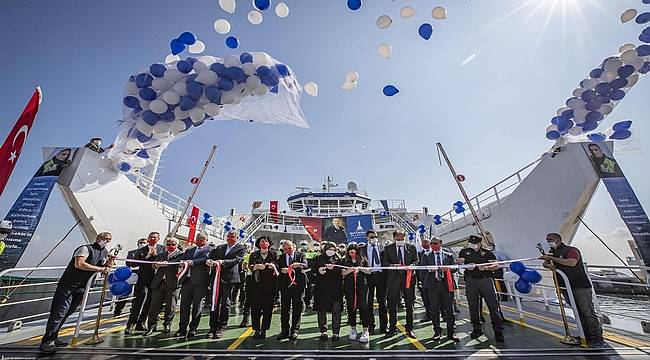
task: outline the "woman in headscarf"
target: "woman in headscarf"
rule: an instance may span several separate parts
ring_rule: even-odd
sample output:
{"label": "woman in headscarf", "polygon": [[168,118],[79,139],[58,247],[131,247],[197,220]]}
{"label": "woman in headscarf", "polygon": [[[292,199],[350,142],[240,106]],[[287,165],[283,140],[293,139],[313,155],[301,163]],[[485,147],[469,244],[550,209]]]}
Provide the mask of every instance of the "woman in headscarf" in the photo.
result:
{"label": "woman in headscarf", "polygon": [[248,268],[252,273],[250,283],[250,301],[252,321],[252,327],[255,332],[253,337],[257,339],[262,339],[266,338],[266,332],[270,327],[276,288],[276,278],[278,274],[275,264],[277,260],[277,256],[275,252],[269,251],[270,245],[270,239],[266,236],[262,236],[256,240],[255,245],[259,250],[253,252],[249,257]]}
{"label": "woman in headscarf", "polygon": [[344,277],[343,289],[345,296],[348,318],[348,324],[350,328],[349,340],[353,341],[357,341],[357,333],[356,329],[357,321],[357,312],[359,312],[363,331],[359,339],[360,344],[369,342],[369,325],[366,301],[368,289],[365,276],[372,271],[368,268],[368,261],[362,254],[356,244],[351,244],[347,249],[343,264],[349,269],[343,269],[342,274]]}
{"label": "woman in headscarf", "polygon": [[341,268],[333,265],[341,265],[342,262],[340,256],[337,252],[336,244],[329,242],[322,246],[323,251],[315,260],[313,264],[312,271],[316,272],[315,280],[314,299],[313,309],[318,312],[318,325],[321,332],[320,340],[327,340],[327,312],[331,312],[332,332],[332,341],[338,341],[341,321],[342,297],[342,287]]}

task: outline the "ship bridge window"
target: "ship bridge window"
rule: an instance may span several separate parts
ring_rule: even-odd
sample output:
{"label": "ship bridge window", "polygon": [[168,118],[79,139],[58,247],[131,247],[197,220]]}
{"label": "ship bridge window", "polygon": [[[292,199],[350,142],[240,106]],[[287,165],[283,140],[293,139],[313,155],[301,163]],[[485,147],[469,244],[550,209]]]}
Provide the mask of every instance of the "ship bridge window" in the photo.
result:
{"label": "ship bridge window", "polygon": [[338,206],[338,200],[321,200],[321,202],[320,206],[323,208],[337,208]]}
{"label": "ship bridge window", "polygon": [[317,207],[318,205],[318,200],[304,200],[305,204],[306,205],[314,207]]}
{"label": "ship bridge window", "polygon": [[291,210],[294,211],[298,211],[303,209],[302,203],[292,203],[290,204],[289,205]]}
{"label": "ship bridge window", "polygon": [[340,200],[340,207],[351,208],[353,207],[354,200]]}

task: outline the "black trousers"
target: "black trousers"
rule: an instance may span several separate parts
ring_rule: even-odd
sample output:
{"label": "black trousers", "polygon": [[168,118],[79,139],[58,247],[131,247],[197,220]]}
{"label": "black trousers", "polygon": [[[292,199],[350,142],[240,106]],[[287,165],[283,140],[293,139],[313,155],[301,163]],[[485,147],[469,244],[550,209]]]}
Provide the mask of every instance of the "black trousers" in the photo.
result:
{"label": "black trousers", "polygon": [[447,328],[447,335],[451,337],[454,333],[455,323],[455,317],[453,309],[453,302],[454,294],[453,292],[449,292],[443,280],[434,282],[433,288],[428,289],[424,289],[427,293],[428,302],[431,306],[431,313],[435,314],[432,318],[432,324],[435,333],[441,333],[440,318],[439,314],[441,311],[444,316]]}
{"label": "black trousers", "polygon": [[44,344],[57,340],[59,331],[67,319],[76,309],[82,301],[85,290],[84,288],[79,288],[62,285],[58,285],[51,303],[50,313],[46,327],[45,333],[41,341]]}
{"label": "black trousers", "polygon": [[481,309],[480,302],[481,296],[484,300],[489,310],[491,322],[494,331],[502,332],[501,319],[498,302],[494,288],[494,283],[491,277],[477,278],[472,278],[468,277],[465,279],[466,293],[469,309],[471,322],[474,330],[482,329],[482,324],[480,320],[480,313]]}
{"label": "black trousers", "polygon": [[179,291],[178,289],[171,289],[167,288],[164,282],[161,285],[152,291],[152,297],[150,310],[148,316],[148,328],[155,328],[157,324],[158,315],[163,308],[164,303],[164,314],[163,327],[170,327],[174,317],[176,308]]}
{"label": "black trousers", "polygon": [[[332,330],[332,334],[338,335],[340,331],[341,323],[341,311],[342,305],[341,301],[337,300],[332,302],[332,306],[330,310],[331,314]],[[320,332],[323,333],[327,332],[327,311],[318,311],[317,319]]]}
{"label": "black trousers", "polygon": [[378,310],[380,329],[382,330],[386,329],[388,321],[386,302],[386,287],[385,274],[378,272],[374,272],[366,276],[367,285],[368,287],[367,308],[368,316],[367,316],[369,327],[375,327],[374,305],[375,299],[378,304]]}
{"label": "black trousers", "polygon": [[406,322],[405,327],[407,331],[413,330],[413,318],[415,294],[415,285],[407,289],[399,282],[394,283],[391,287],[387,287],[388,308],[389,318],[389,330],[395,330],[397,322],[397,310],[400,299],[400,294],[403,296],[406,313]]}
{"label": "black trousers", "polygon": [[433,314],[432,308],[429,300],[428,289],[423,288],[420,286],[418,286],[418,290],[423,303],[424,311],[425,309],[425,318],[428,319],[433,319],[434,315]]}
{"label": "black trousers", "polygon": [[301,317],[303,309],[303,301],[302,301],[304,289],[294,285],[285,289],[281,289],[280,293],[281,303],[281,321],[282,333],[296,332],[300,329]]}
{"label": "black trousers", "polygon": [[219,286],[219,293],[217,296],[217,303],[213,305],[215,310],[210,312],[210,331],[224,330],[227,326],[230,311],[232,290],[234,286],[237,286],[238,284],[225,283],[221,282]]}
{"label": "black trousers", "polygon": [[[250,309],[252,318],[251,319],[251,323],[253,330],[269,330],[271,323],[273,308],[273,301],[267,301],[267,299],[264,299],[264,303],[256,301],[251,305]],[[271,296],[272,300],[272,294],[268,294]]]}
{"label": "black trousers", "polygon": [[360,287],[357,291],[356,307],[355,308],[354,289],[345,289],[344,293],[346,305],[348,324],[354,328],[357,324],[357,313],[359,313],[361,324],[364,328],[369,327],[368,312],[366,302],[367,290]]}
{"label": "black trousers", "polygon": [[[208,291],[208,286],[192,285],[188,278],[183,284],[181,290],[181,297],[179,330],[184,333],[188,328],[189,324],[189,331],[196,331],[199,325],[201,317],[203,305],[203,301]],[[190,314],[191,316],[191,323],[190,320]]]}
{"label": "black trousers", "polygon": [[127,322],[127,326],[130,326],[138,324],[144,324],[147,319],[151,303],[151,291],[146,285],[142,285],[136,284],[134,288],[134,299],[132,300],[132,304],[129,318]]}

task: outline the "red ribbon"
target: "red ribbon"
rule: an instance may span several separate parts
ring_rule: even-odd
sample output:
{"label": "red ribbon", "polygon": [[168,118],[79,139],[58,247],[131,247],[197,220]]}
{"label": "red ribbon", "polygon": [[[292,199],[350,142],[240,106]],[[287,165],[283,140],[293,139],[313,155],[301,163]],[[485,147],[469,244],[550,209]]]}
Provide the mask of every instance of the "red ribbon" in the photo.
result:
{"label": "red ribbon", "polygon": [[292,285],[297,285],[296,281],[295,280],[295,273],[293,268],[290,264],[287,269],[287,274],[289,278],[290,282],[289,287]]}
{"label": "red ribbon", "polygon": [[445,268],[444,270],[445,276],[446,282],[447,280],[448,291],[450,292],[454,292],[454,287],[450,269],[449,268]]}
{"label": "red ribbon", "polygon": [[185,263],[184,262],[180,264],[176,275],[177,279],[180,279],[186,272],[189,268],[189,266]]}
{"label": "red ribbon", "polygon": [[407,269],[406,270],[406,284],[405,288],[408,289],[411,287],[412,271],[413,270]]}
{"label": "red ribbon", "polygon": [[221,269],[221,265],[220,262],[216,262],[215,269],[215,277],[213,287],[213,291],[211,311],[215,311],[217,303],[217,298],[219,294],[220,276]]}

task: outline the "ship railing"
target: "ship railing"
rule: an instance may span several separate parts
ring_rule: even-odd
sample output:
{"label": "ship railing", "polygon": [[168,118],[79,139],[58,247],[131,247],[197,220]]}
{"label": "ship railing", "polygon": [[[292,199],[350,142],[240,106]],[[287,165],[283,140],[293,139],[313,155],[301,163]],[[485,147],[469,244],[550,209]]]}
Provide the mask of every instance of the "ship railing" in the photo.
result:
{"label": "ship railing", "polygon": [[[469,201],[476,211],[480,220],[485,219],[490,217],[492,208],[501,204],[509,194],[510,195],[532,170],[537,163],[542,159],[541,155],[540,157],[497,183],[486,190],[473,197]],[[465,211],[461,213],[456,213],[453,209],[441,215],[442,224],[438,225],[434,225],[434,234],[438,236],[443,236],[475,222],[466,203],[464,203]]]}
{"label": "ship railing", "polygon": [[407,211],[405,200],[401,199],[387,199],[385,200],[375,200],[371,201],[370,205],[370,209],[383,211],[387,210],[383,206],[382,201],[386,201],[387,203],[388,211],[393,210],[400,210]]}

